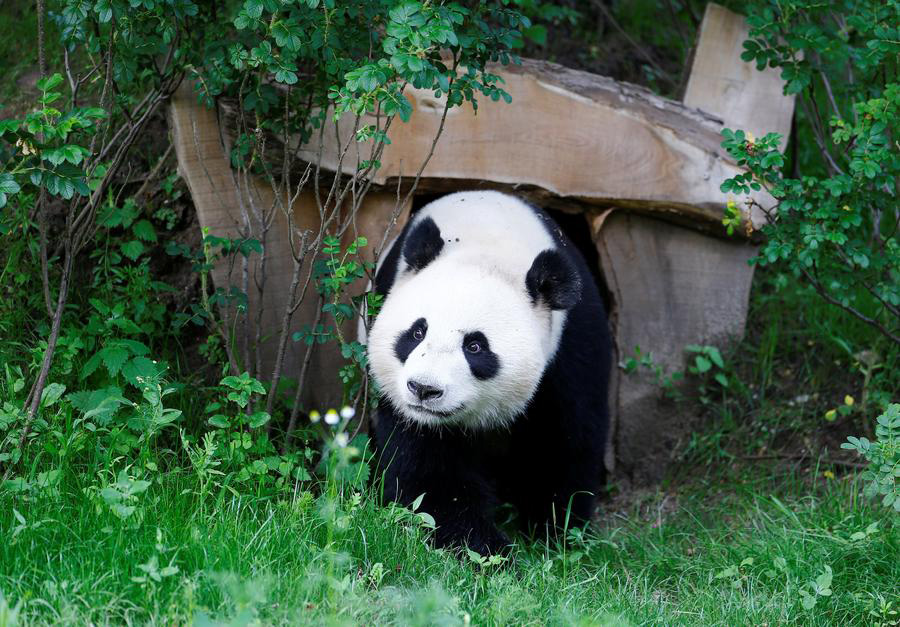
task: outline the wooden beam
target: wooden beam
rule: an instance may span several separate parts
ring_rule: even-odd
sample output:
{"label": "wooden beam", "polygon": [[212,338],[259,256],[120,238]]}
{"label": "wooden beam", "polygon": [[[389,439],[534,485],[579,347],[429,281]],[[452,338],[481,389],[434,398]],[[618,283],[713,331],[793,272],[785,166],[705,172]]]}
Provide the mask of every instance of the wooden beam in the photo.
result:
{"label": "wooden beam", "polygon": [[[442,136],[419,184],[423,192],[486,186],[531,191],[535,196],[553,200],[553,204],[628,208],[719,233],[726,196],[718,189],[722,181],[741,172],[720,147],[721,119],[659,96],[644,88],[541,61],[525,60],[518,66],[492,66],[488,69],[504,78],[503,88],[513,97],[512,105],[480,97],[477,114],[469,104],[449,110]],[[396,122],[390,129],[391,144],[385,147],[380,168],[374,175],[374,183],[393,189],[399,179],[410,181],[429,152],[446,104],[428,91],[409,88],[406,93],[414,109],[409,123]],[[341,149],[333,133],[325,133],[321,165],[334,172],[339,168]],[[353,145],[342,163],[342,175],[357,171],[357,147]],[[318,160],[318,136],[300,149],[306,162]],[[338,125],[343,139],[352,138],[355,120],[347,114]],[[234,132],[234,105],[225,108],[226,128]],[[361,144],[360,159],[367,158],[370,144]],[[375,120],[365,115],[359,125],[374,124]],[[277,138],[271,136],[268,142],[277,151]]]}

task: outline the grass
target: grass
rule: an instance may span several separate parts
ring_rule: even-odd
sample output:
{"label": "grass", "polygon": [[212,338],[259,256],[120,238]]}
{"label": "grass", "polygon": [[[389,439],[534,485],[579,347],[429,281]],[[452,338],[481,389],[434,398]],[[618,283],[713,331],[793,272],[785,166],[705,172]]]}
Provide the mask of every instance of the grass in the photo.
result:
{"label": "grass", "polygon": [[[887,511],[860,499],[858,481],[851,475],[826,480],[820,470],[775,471],[760,464],[735,468],[660,491],[633,495],[623,504],[609,504],[598,528],[562,547],[554,540],[520,541],[509,563],[489,568],[428,547],[423,530],[407,515],[398,521],[398,511],[378,506],[370,495],[298,493],[283,501],[231,496],[214,505],[199,500],[191,474],[166,474],[140,497],[136,514],[122,521],[74,475],[57,487],[26,499],[0,494],[0,587],[10,607],[20,603],[19,624],[203,624],[211,617],[223,624],[371,624],[718,624],[873,624],[877,617],[868,614],[883,602],[900,605],[896,583],[900,578],[900,528]],[[819,597],[811,611],[801,607],[801,591],[829,566],[833,571],[832,595]],[[177,567],[155,582],[147,573]]]}
{"label": "grass", "polygon": [[[748,336],[727,361],[728,391],[707,384],[707,393],[675,407],[679,415],[704,414],[706,426],[688,432],[677,447],[681,454],[659,487],[613,495],[589,533],[571,532],[568,544],[553,538],[531,540],[520,537],[509,561],[498,566],[481,566],[468,557],[431,549],[419,518],[410,512],[380,505],[374,493],[309,481],[293,492],[274,497],[205,489],[172,433],[154,442],[147,458],[160,466],[139,472],[153,482],[130,503],[137,509],[122,520],[100,491],[113,480],[111,471],[139,461],[133,455],[117,458],[100,436],[92,446],[70,444],[85,434],[62,409],[22,467],[32,486],[27,492],[0,487],[0,625],[81,624],[388,624],[833,625],[896,624],[900,607],[900,519],[876,502],[863,500],[854,457],[840,457],[836,444],[848,433],[860,433],[871,412],[860,410],[827,425],[821,416],[845,396],[895,389],[897,349],[882,350],[885,367],[866,384],[850,357],[868,344],[868,336],[814,301],[801,305],[771,288],[771,277],[763,274],[755,287]],[[172,401],[186,412],[181,424],[195,431],[203,421],[201,394],[179,394]],[[837,328],[840,342],[828,337]]]}

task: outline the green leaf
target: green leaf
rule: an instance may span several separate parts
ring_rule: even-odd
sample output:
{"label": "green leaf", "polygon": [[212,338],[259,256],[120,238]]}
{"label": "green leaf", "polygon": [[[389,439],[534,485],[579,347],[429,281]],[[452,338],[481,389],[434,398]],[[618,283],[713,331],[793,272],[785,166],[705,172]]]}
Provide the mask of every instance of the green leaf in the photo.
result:
{"label": "green leaf", "polygon": [[100,23],[105,23],[111,21],[113,13],[111,0],[97,0],[94,6],[94,10],[98,13]]}
{"label": "green leaf", "polygon": [[230,424],[228,418],[222,414],[215,414],[208,419],[208,423],[213,426],[220,428],[229,428]]}
{"label": "green leaf", "polygon": [[133,234],[138,238],[146,242],[155,243],[157,242],[157,236],[155,228],[149,220],[143,219],[133,224],[131,229]]}
{"label": "green leaf", "polygon": [[292,71],[284,69],[279,69],[275,74],[275,80],[282,83],[290,85],[296,84],[298,80],[298,77],[296,73]]}
{"label": "green leaf", "polygon": [[21,190],[20,186],[13,178],[11,174],[7,173],[0,173],[0,193],[9,194],[16,194]]}
{"label": "green leaf", "polygon": [[38,80],[36,85],[38,90],[45,92],[50,90],[56,87],[62,83],[63,79],[62,75],[59,73],[55,73],[47,77]]}
{"label": "green leaf", "polygon": [[264,7],[263,0],[246,0],[244,4],[244,10],[252,17],[257,19],[261,17]]}
{"label": "green leaf", "polygon": [[250,428],[257,428],[265,424],[269,421],[271,417],[268,413],[264,411],[253,413],[249,418],[248,424]]}
{"label": "green leaf", "polygon": [[418,26],[425,22],[423,17],[421,21],[413,19],[418,13],[421,8],[421,3],[417,2],[405,2],[390,10],[389,15],[391,21],[403,24],[413,22]]}
{"label": "green leaf", "polygon": [[137,356],[127,361],[123,367],[121,372],[126,381],[139,389],[144,381],[149,380],[158,379],[162,373],[164,369],[161,365],[144,356]]}
{"label": "green leaf", "polygon": [[121,244],[120,249],[125,256],[134,261],[144,252],[145,248],[143,243],[137,239]]}
{"label": "green leaf", "polygon": [[[119,403],[114,403],[109,399],[120,399],[125,402],[122,398],[122,390],[114,386],[96,390],[86,390],[72,393],[66,396],[74,408],[84,413],[92,412],[91,413],[100,417],[99,423],[105,424],[119,406]],[[101,411],[96,411],[101,407]]]}
{"label": "green leaf", "polygon": [[42,392],[41,397],[40,406],[45,408],[51,406],[56,403],[65,391],[66,387],[59,383],[52,383],[47,385]]}
{"label": "green leaf", "polygon": [[125,348],[119,345],[114,345],[103,348],[99,353],[100,357],[105,367],[111,376],[116,376],[129,357],[129,351]]}
{"label": "green leaf", "polygon": [[698,371],[701,374],[709,371],[712,365],[709,359],[703,356],[698,355],[695,359],[695,364]]}
{"label": "green leaf", "polygon": [[[128,339],[120,339],[117,343],[130,351],[134,355],[138,355],[143,356],[149,354],[150,350],[146,345],[139,341]],[[136,327],[140,332],[140,327],[129,321],[128,322]]]}
{"label": "green leaf", "polygon": [[2,119],[0,122],[0,135],[6,132],[14,132],[18,130],[21,124],[21,121],[13,119]]}
{"label": "green leaf", "polygon": [[90,358],[84,365],[80,374],[81,379],[84,379],[91,375],[98,368],[101,363],[101,357],[99,353],[97,353]]}

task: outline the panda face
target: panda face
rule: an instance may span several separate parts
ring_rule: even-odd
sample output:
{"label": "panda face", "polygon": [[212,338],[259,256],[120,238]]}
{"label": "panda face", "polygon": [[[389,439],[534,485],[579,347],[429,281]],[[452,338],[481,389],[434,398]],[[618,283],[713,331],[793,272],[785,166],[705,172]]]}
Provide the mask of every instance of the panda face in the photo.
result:
{"label": "panda face", "polygon": [[502,426],[523,412],[535,392],[545,367],[555,349],[551,309],[534,302],[525,288],[483,266],[435,262],[423,270],[399,279],[392,289],[369,334],[369,360],[372,373],[379,387],[399,413],[408,419],[424,425],[458,425],[475,429]]}

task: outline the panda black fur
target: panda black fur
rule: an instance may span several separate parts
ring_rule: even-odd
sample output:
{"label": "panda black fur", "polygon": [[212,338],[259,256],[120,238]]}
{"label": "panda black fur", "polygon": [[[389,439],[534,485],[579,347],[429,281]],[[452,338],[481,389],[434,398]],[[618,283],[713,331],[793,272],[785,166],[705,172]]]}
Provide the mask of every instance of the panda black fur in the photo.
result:
{"label": "panda black fur", "polygon": [[603,456],[608,429],[607,391],[611,357],[611,341],[602,301],[586,261],[546,213],[499,192],[466,192],[449,195],[427,205],[412,218],[383,259],[376,274],[375,291],[386,298],[368,336],[370,369],[382,393],[375,428],[375,439],[386,498],[408,504],[424,493],[421,509],[436,518],[436,545],[466,545],[484,555],[500,551],[509,543],[492,521],[496,504],[510,502],[528,527],[554,521],[562,523],[569,505],[575,523],[590,519],[595,494],[604,482]]}

